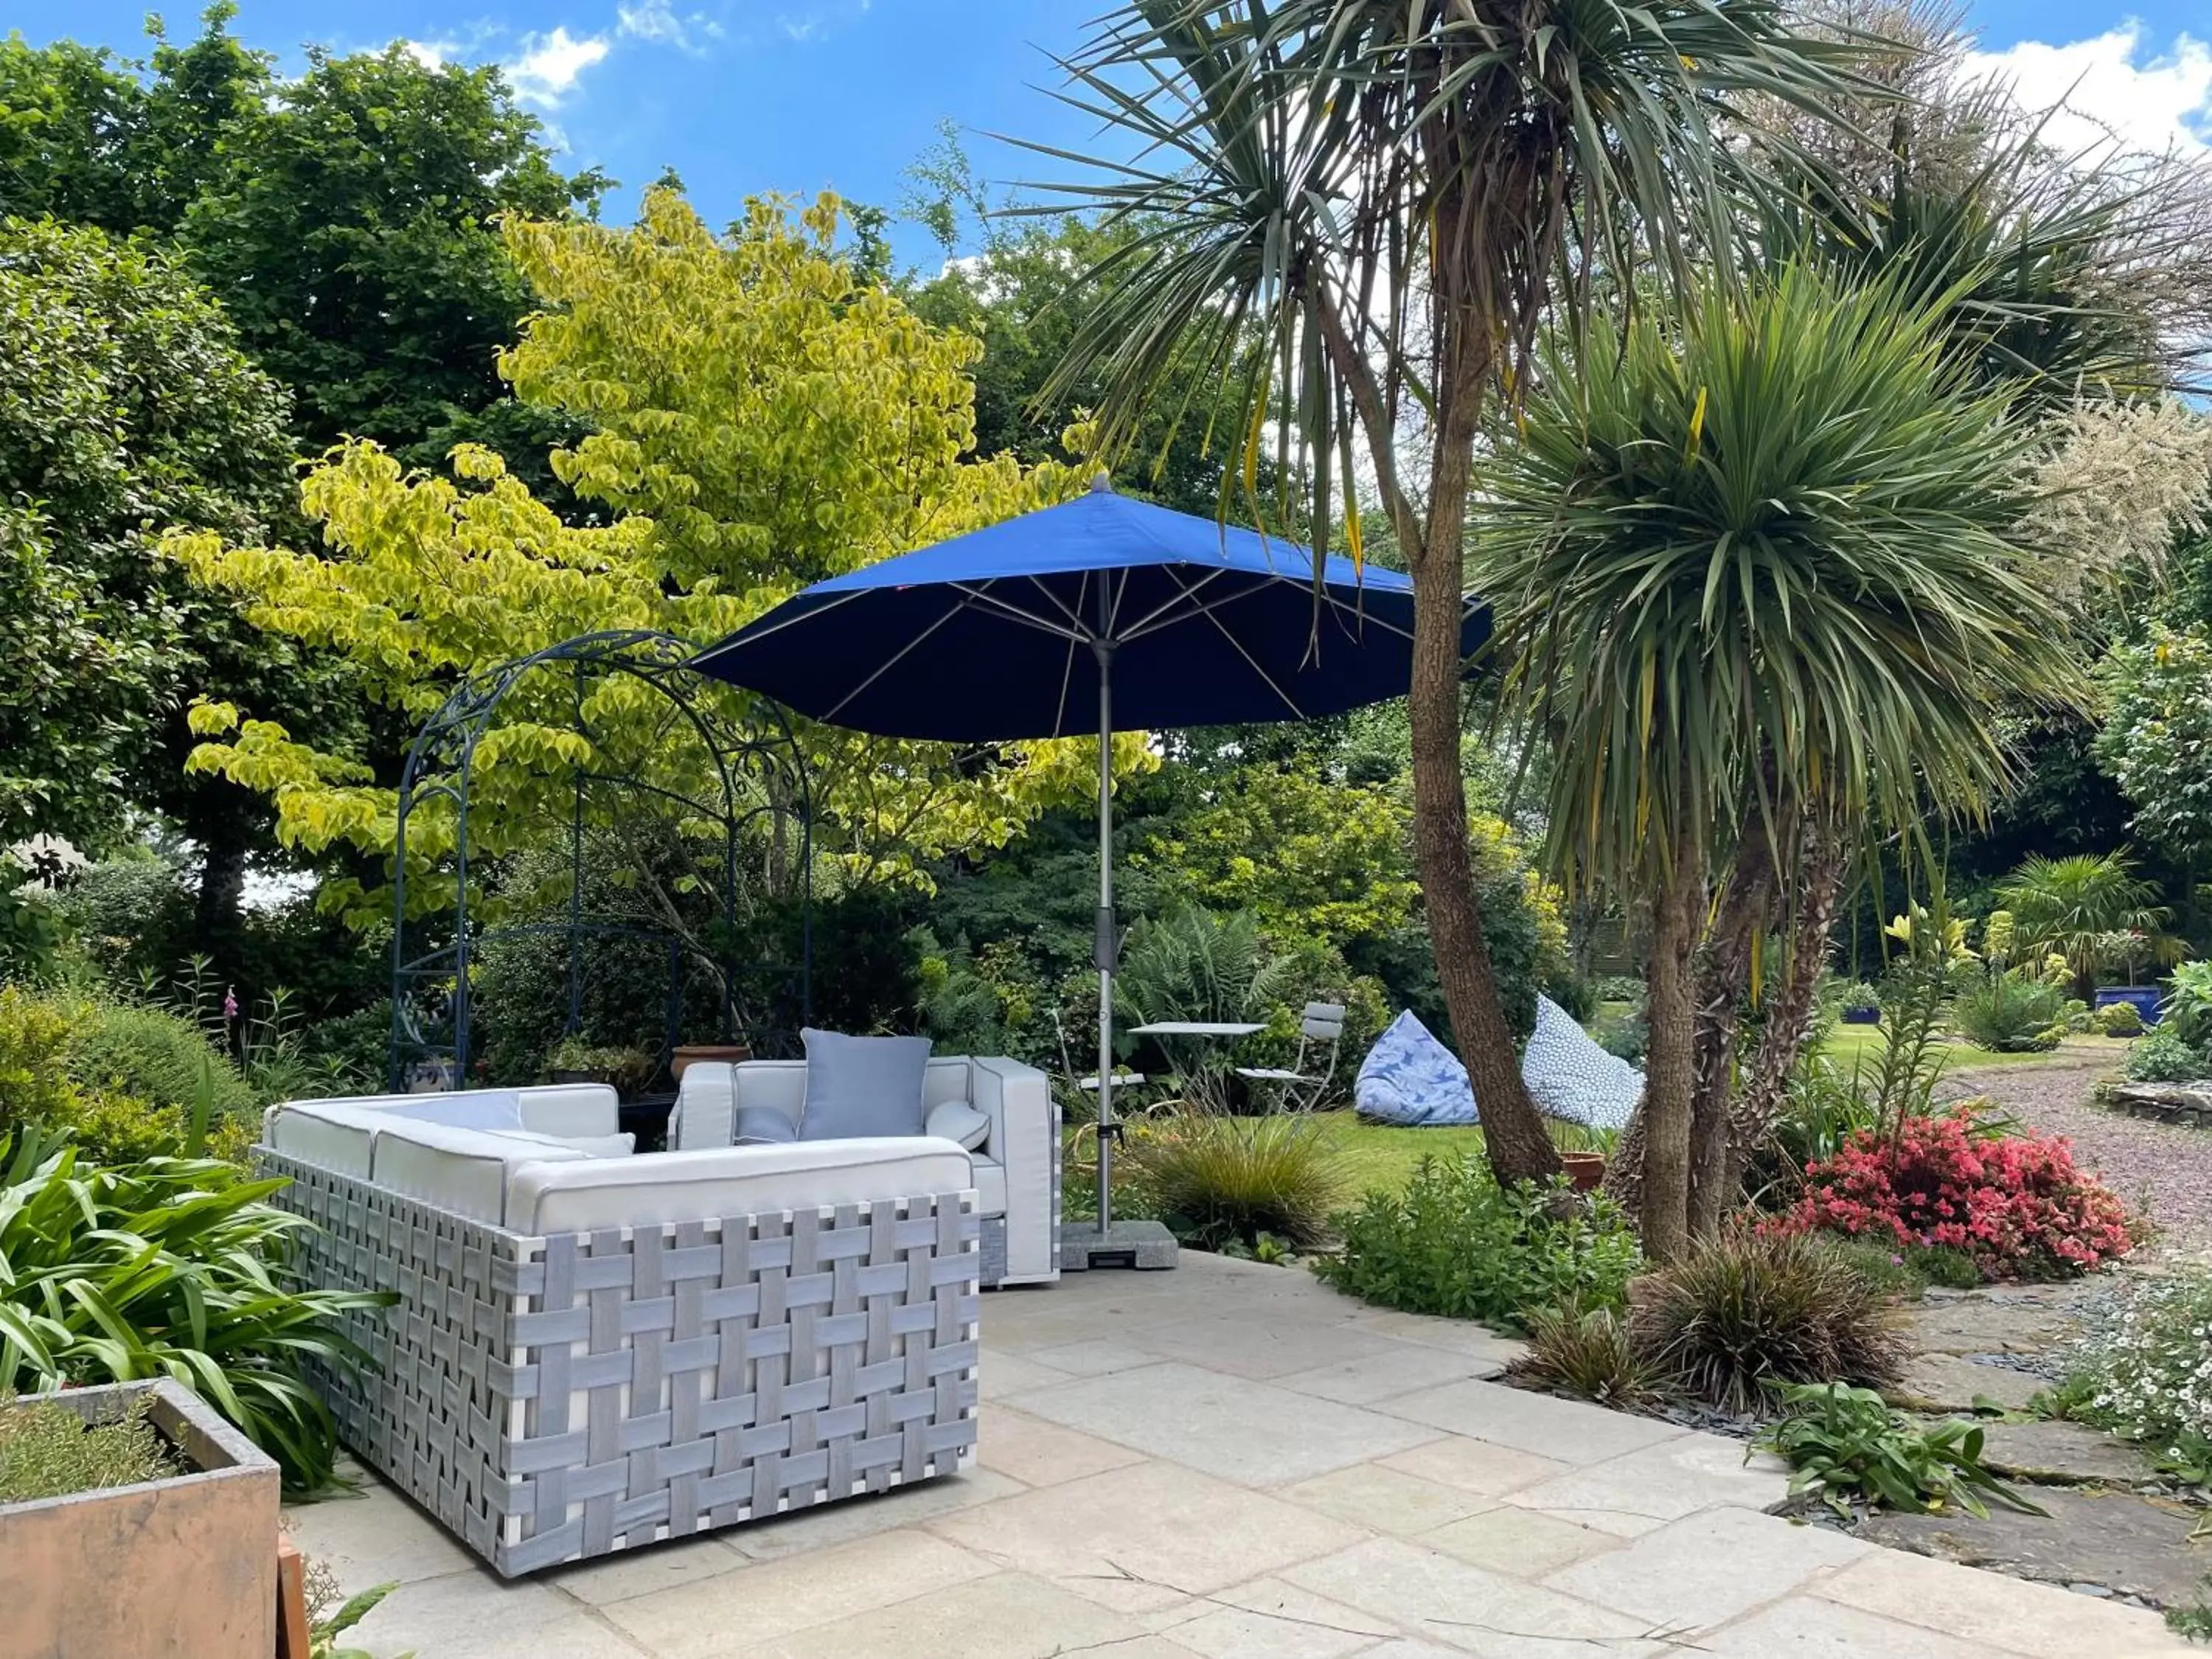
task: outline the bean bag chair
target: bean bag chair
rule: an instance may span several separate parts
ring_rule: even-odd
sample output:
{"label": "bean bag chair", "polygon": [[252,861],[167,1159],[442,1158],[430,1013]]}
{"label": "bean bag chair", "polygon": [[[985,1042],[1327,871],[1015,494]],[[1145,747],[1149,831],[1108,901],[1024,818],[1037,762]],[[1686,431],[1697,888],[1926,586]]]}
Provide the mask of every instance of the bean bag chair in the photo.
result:
{"label": "bean bag chair", "polygon": [[1359,1068],[1355,1086],[1355,1105],[1360,1115],[1384,1123],[1409,1127],[1470,1125],[1478,1121],[1477,1106],[1465,1068],[1449,1048],[1433,1036],[1411,1011],[1403,1012],[1376,1041]]}
{"label": "bean bag chair", "polygon": [[1604,1049],[1559,1006],[1540,994],[1534,1029],[1522,1055],[1522,1080],[1540,1113],[1595,1129],[1624,1129],[1643,1091],[1644,1078],[1632,1065]]}

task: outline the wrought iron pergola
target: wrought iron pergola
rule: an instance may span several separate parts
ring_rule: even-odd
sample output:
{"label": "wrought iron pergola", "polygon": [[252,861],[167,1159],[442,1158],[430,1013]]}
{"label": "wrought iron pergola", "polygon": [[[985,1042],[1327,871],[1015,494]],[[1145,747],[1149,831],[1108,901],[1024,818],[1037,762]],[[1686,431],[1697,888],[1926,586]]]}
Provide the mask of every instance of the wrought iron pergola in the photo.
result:
{"label": "wrought iron pergola", "polygon": [[[578,1030],[586,991],[580,949],[591,939],[624,938],[665,948],[668,971],[665,1027],[659,1059],[664,1066],[684,1025],[686,958],[706,964],[720,988],[716,1039],[772,1048],[797,1033],[761,1023],[762,1005],[738,999],[740,980],[780,986],[775,1006],[795,1009],[802,1023],[811,1011],[812,936],[812,797],[805,759],[781,707],[707,679],[685,666],[696,647],[672,635],[647,629],[587,634],[468,676],[424,723],[410,748],[400,782],[395,851],[390,1086],[398,1090],[431,1079],[465,1083],[472,1059],[471,968],[500,939],[533,935],[561,937],[567,943],[567,1033]],[[592,760],[568,762],[568,893],[566,917],[487,926],[471,905],[488,860],[471,842],[477,752],[510,696],[532,675],[565,676],[568,726],[590,744]],[[713,945],[674,929],[587,916],[583,881],[586,825],[593,787],[633,792],[684,822],[691,837],[720,842],[709,887],[724,951],[736,940],[741,864],[757,828],[766,886],[796,895],[800,910],[799,961],[739,963],[714,957]],[[702,755],[703,795],[638,775],[597,770],[603,750],[590,711],[594,690],[617,675],[649,688],[665,705],[640,754],[665,754],[684,744]],[[410,817],[434,801],[452,803],[452,905],[410,919],[407,870]]]}

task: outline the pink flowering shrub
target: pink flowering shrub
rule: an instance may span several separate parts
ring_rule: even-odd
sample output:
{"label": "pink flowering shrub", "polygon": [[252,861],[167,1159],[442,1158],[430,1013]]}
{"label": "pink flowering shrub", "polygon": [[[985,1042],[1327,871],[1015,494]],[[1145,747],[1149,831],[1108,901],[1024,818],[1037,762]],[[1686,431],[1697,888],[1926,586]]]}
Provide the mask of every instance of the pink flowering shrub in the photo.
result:
{"label": "pink flowering shrub", "polygon": [[1967,1113],[1905,1118],[1892,1137],[1864,1129],[1852,1135],[1833,1158],[1807,1165],[1804,1193],[1796,1207],[1765,1224],[1773,1231],[1797,1234],[1821,1229],[1912,1245],[1949,1247],[1969,1254],[1986,1278],[2069,1276],[2127,1255],[2135,1239],[2122,1201],[2097,1179],[2075,1169],[2069,1140],[2027,1135],[1975,1135]]}

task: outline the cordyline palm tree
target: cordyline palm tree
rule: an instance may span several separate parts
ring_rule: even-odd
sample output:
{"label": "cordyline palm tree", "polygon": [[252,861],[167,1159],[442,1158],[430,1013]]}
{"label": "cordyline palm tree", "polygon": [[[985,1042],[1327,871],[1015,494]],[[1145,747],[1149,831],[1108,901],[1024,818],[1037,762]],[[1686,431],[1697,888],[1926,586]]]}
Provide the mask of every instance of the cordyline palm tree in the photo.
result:
{"label": "cordyline palm tree", "polygon": [[1973,811],[2007,779],[1994,716],[2007,696],[2064,703],[2079,695],[2078,673],[2057,603],[2032,577],[2032,550],[2016,542],[2033,437],[1947,350],[1948,295],[1915,307],[1886,281],[1853,289],[1804,264],[1693,294],[1675,319],[1648,307],[1624,324],[1597,363],[1562,349],[1546,356],[1510,441],[1483,466],[1477,575],[1497,602],[1507,698],[1556,739],[1549,825],[1553,867],[1574,885],[1650,897],[1647,1072],[1641,1220],[1646,1251],[1665,1259],[1717,1224],[1729,1184],[1725,1090],[1700,1101],[1695,1084],[1693,962],[1712,909],[1712,872],[1763,881],[1786,860],[1779,828],[1808,807],[1832,820],[1909,827],[1927,810]]}
{"label": "cordyline palm tree", "polygon": [[2130,935],[2140,937],[2139,955],[2170,957],[2175,943],[2161,933],[2170,912],[2150,902],[2156,894],[2153,884],[2136,877],[2125,853],[2028,856],[2014,874],[1997,885],[1995,897],[2011,914],[2016,948],[2028,953],[2059,955],[2065,960],[2075,995],[2086,1000],[2094,994],[2097,969]]}
{"label": "cordyline palm tree", "polygon": [[[1237,471],[1251,496],[1263,447],[1310,500],[1276,514],[1331,541],[1333,491],[1370,490],[1413,580],[1415,615],[1410,702],[1417,868],[1452,1030],[1483,1111],[1489,1158],[1502,1180],[1554,1173],[1559,1159],[1525,1091],[1480,930],[1462,776],[1459,629],[1472,469],[1492,396],[1523,389],[1540,323],[1559,300],[1585,301],[1610,272],[1680,270],[1695,247],[1724,245],[1715,117],[1741,95],[1803,106],[1847,85],[1850,45],[1801,31],[1772,0],[1137,0],[1109,16],[1070,68],[1073,100],[1116,131],[1135,159],[1118,164],[1056,151],[1105,175],[1053,190],[1062,200],[1146,228],[1092,273],[1098,299],[1047,398],[1087,376],[1105,387],[1097,430],[1108,453],[1124,447],[1155,384],[1192,361],[1238,380]],[[1342,515],[1350,551],[1360,556],[1357,501]]]}

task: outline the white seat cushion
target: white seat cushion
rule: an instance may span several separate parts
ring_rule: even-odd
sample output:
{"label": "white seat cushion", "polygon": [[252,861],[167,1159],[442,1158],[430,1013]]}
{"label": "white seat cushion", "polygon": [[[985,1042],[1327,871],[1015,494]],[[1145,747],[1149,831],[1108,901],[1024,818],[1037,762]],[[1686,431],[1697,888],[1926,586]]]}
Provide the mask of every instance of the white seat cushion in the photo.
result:
{"label": "white seat cushion", "polygon": [[706,1149],[614,1159],[524,1164],[508,1180],[507,1214],[508,1230],[532,1236],[829,1206],[922,1194],[962,1192],[975,1186],[969,1155],[954,1143],[929,1137],[891,1137]]}
{"label": "white seat cushion", "polygon": [[1000,1164],[979,1153],[970,1153],[969,1158],[972,1181],[977,1194],[977,1213],[986,1216],[1003,1216],[1006,1209],[1006,1172]]}
{"label": "white seat cushion", "polygon": [[375,1133],[389,1121],[389,1114],[370,1108],[349,1105],[343,1102],[325,1101],[282,1104],[270,1108],[264,1119],[264,1140],[271,1149],[308,1164],[364,1180],[370,1178]]}

